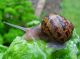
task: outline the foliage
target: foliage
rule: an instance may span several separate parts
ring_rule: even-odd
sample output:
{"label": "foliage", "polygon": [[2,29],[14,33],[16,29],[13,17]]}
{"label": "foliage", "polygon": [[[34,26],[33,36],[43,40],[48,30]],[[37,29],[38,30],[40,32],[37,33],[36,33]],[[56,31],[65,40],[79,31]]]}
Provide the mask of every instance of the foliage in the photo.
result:
{"label": "foliage", "polygon": [[0,44],[3,44],[3,38],[0,34]]}
{"label": "foliage", "polygon": [[37,40],[32,41],[34,40],[30,41],[27,41],[25,40],[21,37],[17,37],[11,44],[9,48],[6,52],[3,57],[3,59],[50,59],[51,55],[52,49],[46,47],[46,43],[40,40],[35,41]]}
{"label": "foliage", "polygon": [[0,45],[0,59],[2,59],[3,55],[7,49],[7,47],[2,45]]}
{"label": "foliage", "polygon": [[[3,41],[6,42],[8,45],[8,42],[12,42],[13,40],[11,39],[19,35],[21,36],[23,33],[22,34],[21,30],[17,29],[17,30],[13,28],[12,27],[9,31],[9,32],[4,34],[4,38],[8,39]],[[13,35],[14,34],[16,35]]]}
{"label": "foliage", "polygon": [[0,39],[4,39],[4,45],[5,43],[5,42],[10,43],[11,43],[16,36],[16,35],[20,35],[24,33],[23,32],[17,29],[13,29],[13,28],[3,23],[4,21],[17,25],[27,27],[30,25],[27,25],[27,23],[37,18],[34,14],[34,10],[32,6],[32,3],[30,1],[26,0],[0,0],[0,36],[3,38],[0,38]]}
{"label": "foliage", "polygon": [[39,40],[33,40],[27,41],[25,40],[21,37],[17,37],[11,44],[7,51],[4,53],[3,58],[4,59],[80,59],[80,53],[79,55],[80,49],[79,50],[80,47],[78,47],[78,43],[80,43],[79,36],[76,34],[75,29],[73,35],[71,39],[65,43],[65,47],[61,49],[57,49],[53,47],[47,47],[47,43],[43,42],[45,41]]}

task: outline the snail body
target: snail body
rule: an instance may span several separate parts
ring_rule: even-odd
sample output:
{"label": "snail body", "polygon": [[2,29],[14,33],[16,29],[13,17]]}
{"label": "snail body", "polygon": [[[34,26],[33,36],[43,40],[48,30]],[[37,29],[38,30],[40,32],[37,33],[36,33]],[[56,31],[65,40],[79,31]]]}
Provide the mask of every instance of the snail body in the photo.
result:
{"label": "snail body", "polygon": [[[71,22],[65,19],[65,18],[58,15],[54,15],[52,14],[46,17],[42,20],[41,24],[40,24],[33,28],[28,28],[27,30],[27,28],[23,30],[27,32],[22,36],[26,39],[39,39],[37,38],[41,39],[40,38],[47,40],[46,41],[56,42],[55,41],[59,43],[66,43],[64,42],[68,41],[72,34],[74,27],[72,23],[69,23]],[[18,26],[14,26],[12,27],[17,27],[20,28]],[[9,23],[8,25],[10,25]]]}

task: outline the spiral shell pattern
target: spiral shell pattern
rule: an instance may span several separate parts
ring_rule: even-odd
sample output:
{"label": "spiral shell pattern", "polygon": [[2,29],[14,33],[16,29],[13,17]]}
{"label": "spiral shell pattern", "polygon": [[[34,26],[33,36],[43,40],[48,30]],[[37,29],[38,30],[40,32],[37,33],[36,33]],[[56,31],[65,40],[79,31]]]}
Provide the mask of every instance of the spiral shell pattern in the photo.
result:
{"label": "spiral shell pattern", "polygon": [[44,34],[48,36],[50,41],[56,41],[62,43],[66,42],[68,39],[69,41],[69,39],[72,35],[72,34],[74,27],[72,23],[68,20],[61,16],[57,15],[54,15],[52,14],[44,18],[41,24],[41,32],[42,30]]}

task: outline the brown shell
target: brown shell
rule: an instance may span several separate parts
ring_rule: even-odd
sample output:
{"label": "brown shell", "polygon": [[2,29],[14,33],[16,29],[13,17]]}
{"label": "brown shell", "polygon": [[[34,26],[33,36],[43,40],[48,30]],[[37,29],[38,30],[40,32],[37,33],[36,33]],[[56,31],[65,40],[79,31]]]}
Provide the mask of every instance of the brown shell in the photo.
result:
{"label": "brown shell", "polygon": [[58,15],[50,15],[46,17],[45,17],[42,22],[41,25],[41,30],[48,36],[50,41],[57,41],[61,43],[63,43],[67,41],[67,39],[68,41],[70,37],[71,37],[73,29],[74,29],[74,27],[72,23],[70,23],[70,21],[65,19],[65,18]]}

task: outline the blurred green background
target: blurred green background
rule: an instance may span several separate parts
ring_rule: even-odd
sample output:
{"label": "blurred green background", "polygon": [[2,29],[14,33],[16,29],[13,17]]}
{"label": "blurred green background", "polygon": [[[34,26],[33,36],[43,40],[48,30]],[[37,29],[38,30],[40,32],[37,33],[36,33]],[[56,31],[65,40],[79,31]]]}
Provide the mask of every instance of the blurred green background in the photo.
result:
{"label": "blurred green background", "polygon": [[[64,44],[66,44],[65,48],[58,50],[54,48],[46,48],[47,45],[46,42],[40,41],[42,40],[36,41],[27,41],[23,40],[23,38],[21,37],[24,33],[24,32],[18,29],[16,29],[7,25],[6,25],[3,23],[4,21],[17,25],[25,27],[31,27],[40,23],[41,19],[39,17],[35,16],[35,11],[33,7],[31,2],[27,0],[0,0],[0,59],[80,59],[80,37],[79,39],[80,33],[80,25],[79,27],[80,21],[80,16],[79,18],[80,12],[80,0],[61,0],[60,5],[60,15],[61,15],[68,19],[74,24],[75,30],[73,33],[73,35],[72,37],[69,41]],[[42,15],[45,16],[45,15],[46,14]],[[16,37],[19,36],[20,36],[20,37]]]}
{"label": "blurred green background", "polygon": [[30,27],[35,24],[31,23],[31,21],[35,20],[33,21],[37,21],[35,23],[38,21],[36,20],[37,18],[34,14],[34,10],[32,6],[32,3],[30,1],[26,0],[0,0],[0,38],[1,44],[8,45],[12,42],[15,37],[19,35],[22,36],[24,32],[18,29],[16,29],[3,23],[4,21],[7,22],[17,25],[25,27]]}

